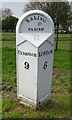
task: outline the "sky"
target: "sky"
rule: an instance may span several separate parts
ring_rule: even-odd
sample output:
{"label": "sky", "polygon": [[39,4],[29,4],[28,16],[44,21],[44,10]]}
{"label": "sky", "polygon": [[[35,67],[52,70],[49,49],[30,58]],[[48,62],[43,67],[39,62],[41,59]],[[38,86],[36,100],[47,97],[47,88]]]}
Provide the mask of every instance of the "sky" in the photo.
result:
{"label": "sky", "polygon": [[13,13],[13,15],[19,18],[20,18],[20,17],[23,13],[24,5],[25,7],[26,2],[3,2],[2,4],[2,8],[10,8]]}
{"label": "sky", "polygon": [[[1,2],[0,2],[0,8],[2,7],[2,8],[10,8],[12,10],[14,16],[16,16],[16,17],[20,18],[23,13],[24,6],[27,4],[28,0],[24,0],[24,1],[23,0],[20,0],[20,1],[19,0],[17,0],[17,3],[16,0],[10,0],[10,1],[9,0],[2,0],[2,1],[0,0]],[[71,2],[72,0],[67,0]],[[12,1],[11,3],[10,1]],[[22,3],[21,1],[23,1]],[[8,1],[9,1],[9,2]],[[19,1],[19,2],[18,1]],[[26,1],[26,2],[25,2]]]}

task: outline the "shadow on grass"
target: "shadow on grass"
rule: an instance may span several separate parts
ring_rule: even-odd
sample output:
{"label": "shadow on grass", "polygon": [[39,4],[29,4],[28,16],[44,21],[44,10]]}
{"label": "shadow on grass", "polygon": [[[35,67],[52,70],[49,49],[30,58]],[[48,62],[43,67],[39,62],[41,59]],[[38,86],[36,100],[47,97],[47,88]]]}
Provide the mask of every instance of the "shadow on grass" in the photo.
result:
{"label": "shadow on grass", "polygon": [[36,108],[37,111],[47,111],[51,108],[52,108],[57,104],[52,100],[51,99],[49,100],[44,104]]}

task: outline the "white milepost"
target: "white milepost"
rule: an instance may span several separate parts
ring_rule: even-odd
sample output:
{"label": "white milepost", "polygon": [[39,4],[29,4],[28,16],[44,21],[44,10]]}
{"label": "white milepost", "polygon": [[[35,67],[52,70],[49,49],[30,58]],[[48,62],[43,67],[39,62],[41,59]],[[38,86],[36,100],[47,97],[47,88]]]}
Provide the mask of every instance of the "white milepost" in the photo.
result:
{"label": "white milepost", "polygon": [[19,20],[17,24],[16,31],[16,55],[17,73],[17,95],[20,100],[25,104],[36,107],[38,107],[44,103],[46,103],[50,97],[51,93],[52,77],[53,62],[54,46],[54,24],[50,16],[46,13],[42,11],[38,10],[33,10],[26,12]]}

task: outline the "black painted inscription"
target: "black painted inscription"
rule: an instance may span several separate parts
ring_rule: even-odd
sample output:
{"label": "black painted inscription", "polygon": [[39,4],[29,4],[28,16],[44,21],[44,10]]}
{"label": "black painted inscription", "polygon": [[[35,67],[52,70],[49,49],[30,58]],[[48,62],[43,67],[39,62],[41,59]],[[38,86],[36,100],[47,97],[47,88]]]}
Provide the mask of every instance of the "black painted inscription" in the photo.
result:
{"label": "black painted inscription", "polygon": [[37,54],[35,53],[25,52],[18,50],[18,54],[22,55],[29,56],[37,57]]}
{"label": "black painted inscription", "polygon": [[28,28],[28,31],[44,31],[44,28]]}
{"label": "black painted inscription", "polygon": [[28,56],[38,57],[37,56],[39,57],[52,54],[53,52],[53,50],[51,50],[40,52],[37,54],[35,53],[25,52],[18,50],[18,54]]}
{"label": "black painted inscription", "polygon": [[43,67],[45,70],[47,67],[47,63],[48,65],[47,61],[45,61]]}
{"label": "black painted inscription", "polygon": [[46,21],[47,20],[43,17],[38,15],[34,15],[36,16],[33,16],[29,18],[26,19],[27,23],[28,23],[34,20],[39,20],[45,23]]}
{"label": "black painted inscription", "polygon": [[45,55],[49,55],[49,54],[53,53],[53,50],[49,50],[47,51],[39,52],[38,55],[40,57]]}
{"label": "black painted inscription", "polygon": [[29,69],[29,63],[27,62],[24,63],[24,68]]}

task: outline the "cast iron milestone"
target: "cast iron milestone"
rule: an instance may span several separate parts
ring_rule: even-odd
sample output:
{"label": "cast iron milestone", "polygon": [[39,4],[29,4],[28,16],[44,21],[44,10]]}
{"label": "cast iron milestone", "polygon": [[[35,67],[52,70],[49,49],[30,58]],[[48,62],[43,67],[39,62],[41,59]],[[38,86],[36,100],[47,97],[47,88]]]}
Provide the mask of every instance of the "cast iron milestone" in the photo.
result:
{"label": "cast iron milestone", "polygon": [[19,19],[19,20],[17,24],[16,31],[16,54],[17,72],[17,95],[20,100],[21,98],[22,103],[35,107],[37,107],[47,102],[51,95],[52,76],[53,63],[54,45],[54,24],[50,16],[46,13],[42,11],[38,10],[32,10],[27,12]]}

